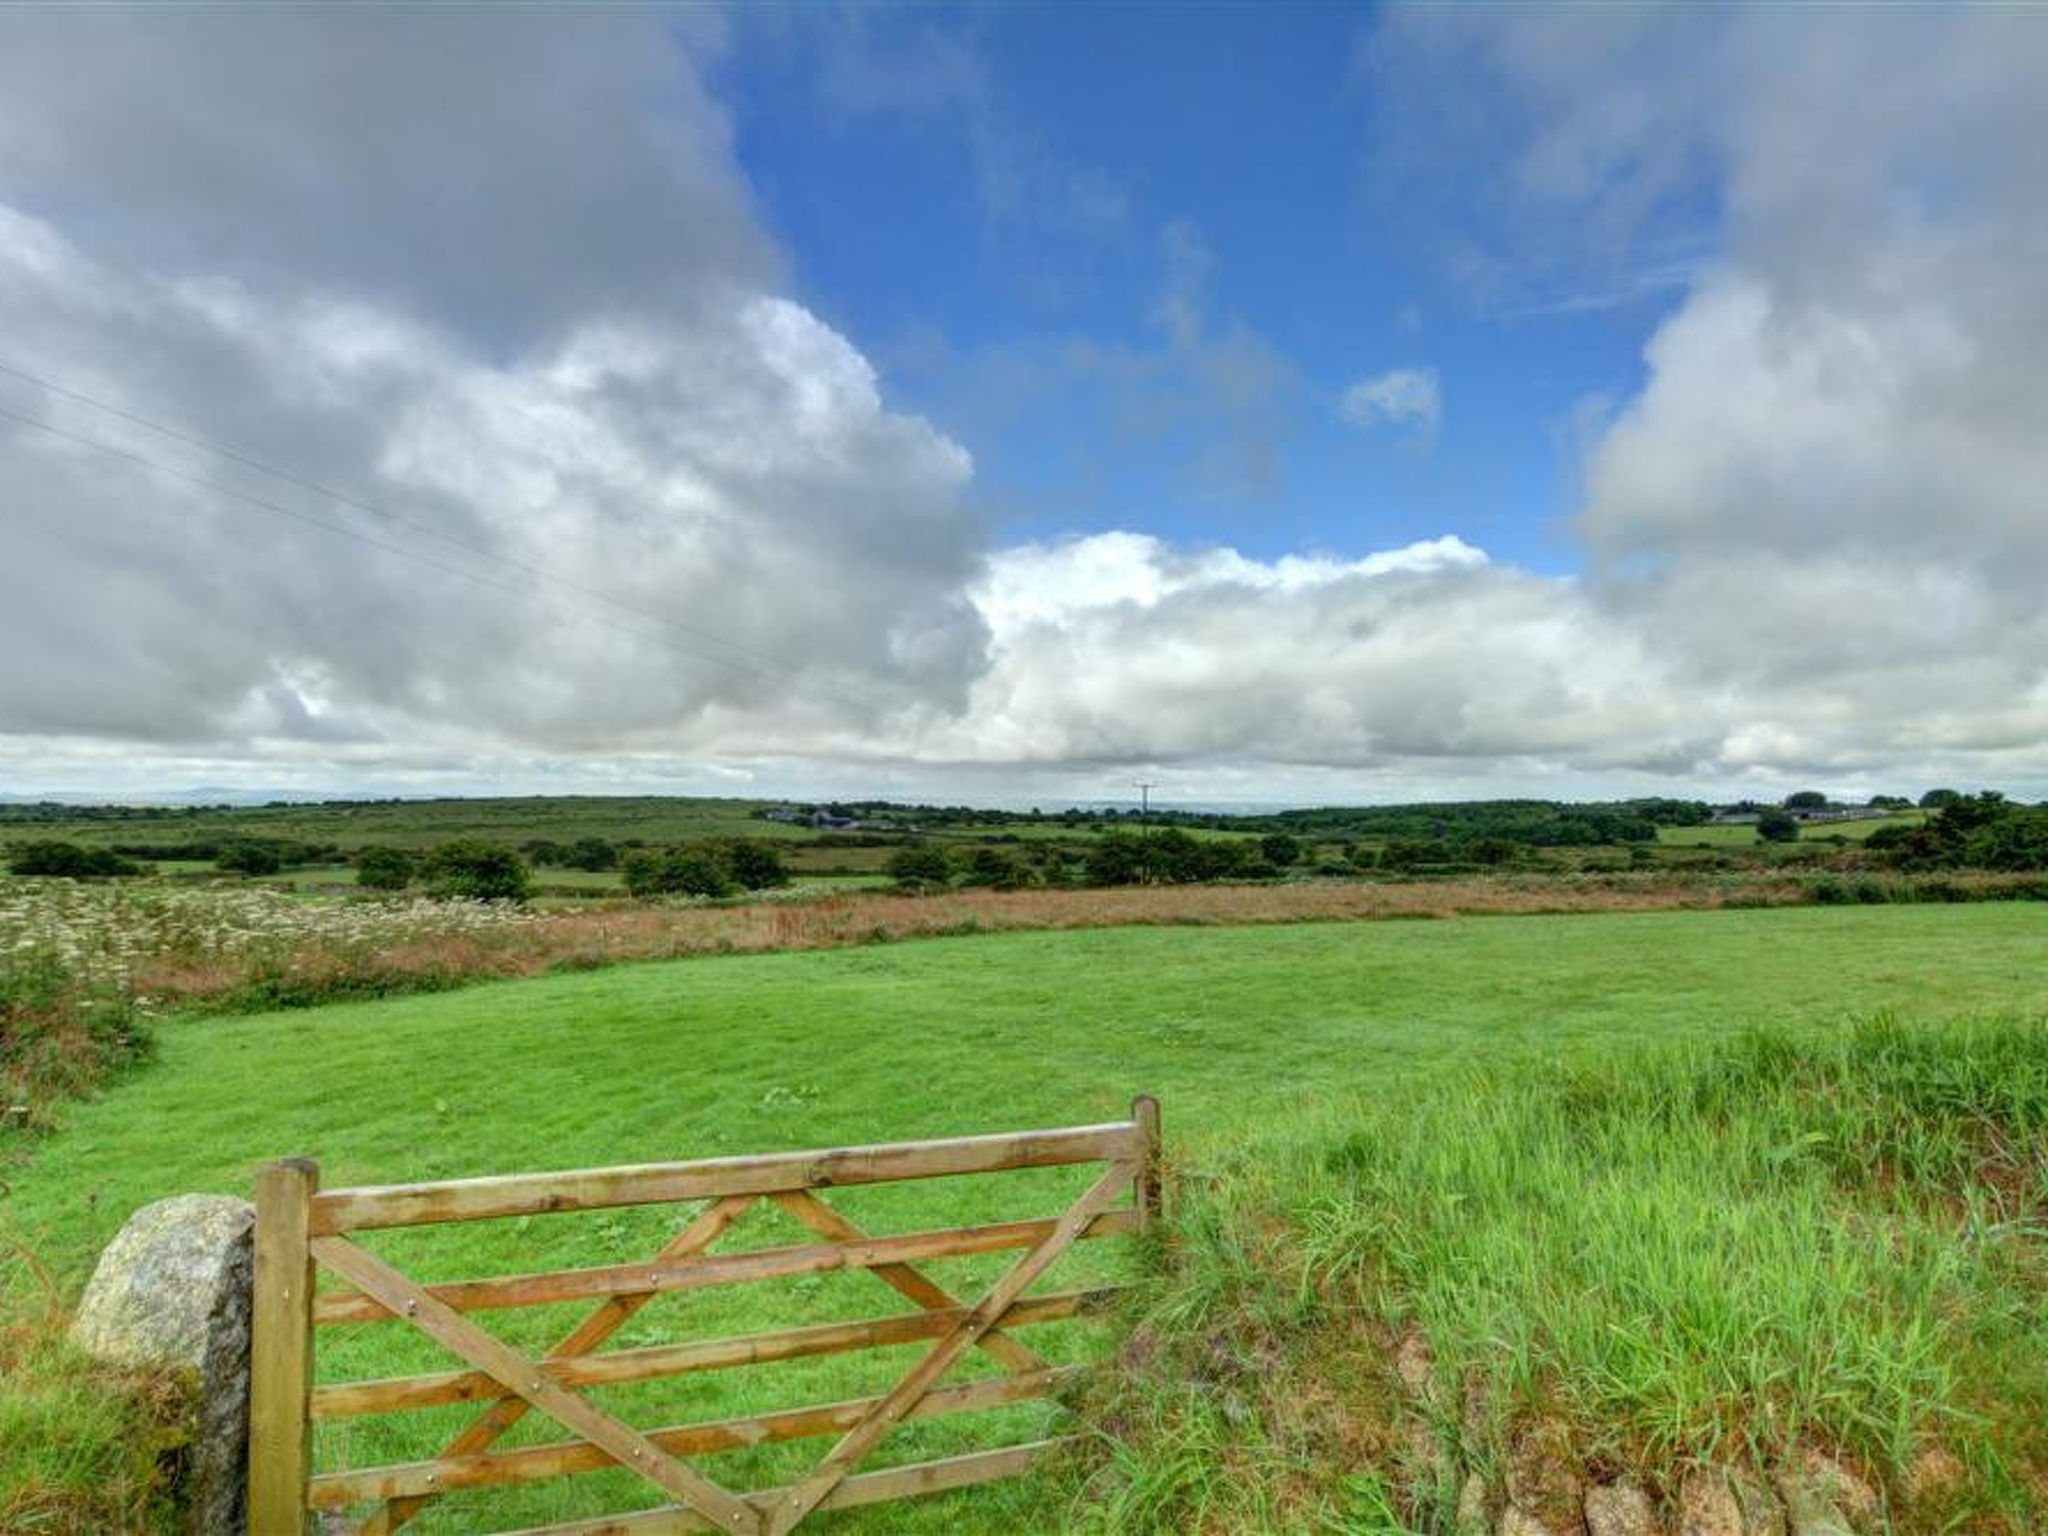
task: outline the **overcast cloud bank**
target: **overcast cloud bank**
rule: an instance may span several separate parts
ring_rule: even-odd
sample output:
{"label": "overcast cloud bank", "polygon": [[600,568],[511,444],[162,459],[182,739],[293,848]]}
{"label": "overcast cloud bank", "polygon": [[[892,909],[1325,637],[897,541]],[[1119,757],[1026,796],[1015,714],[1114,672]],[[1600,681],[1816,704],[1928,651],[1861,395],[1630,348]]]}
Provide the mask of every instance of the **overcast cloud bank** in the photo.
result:
{"label": "overcast cloud bank", "polygon": [[[1810,779],[1898,791],[1942,779],[2048,792],[2048,390],[2047,26],[2013,11],[1692,14],[1396,12],[1373,40],[1369,68],[1419,104],[1446,81],[1499,104],[1510,222],[1482,237],[1612,252],[1658,235],[1674,200],[1717,201],[1720,236],[1648,346],[1648,383],[1591,437],[1575,531],[1584,574],[1550,577],[1493,563],[1455,529],[1407,548],[1256,560],[1121,530],[1000,548],[982,521],[971,454],[937,422],[895,408],[861,348],[797,302],[706,78],[725,42],[704,14],[314,11],[247,15],[0,11],[0,361],[346,492],[382,519],[0,374],[0,407],[74,436],[0,417],[0,780],[11,789],[223,783],[596,787],[1069,791],[1164,767],[1187,798],[1390,798],[1431,793],[1705,788]],[[1354,386],[1340,409],[1360,425],[1433,426],[1441,409],[1434,373],[1402,371]],[[161,463],[171,474],[97,452],[78,437]]]}

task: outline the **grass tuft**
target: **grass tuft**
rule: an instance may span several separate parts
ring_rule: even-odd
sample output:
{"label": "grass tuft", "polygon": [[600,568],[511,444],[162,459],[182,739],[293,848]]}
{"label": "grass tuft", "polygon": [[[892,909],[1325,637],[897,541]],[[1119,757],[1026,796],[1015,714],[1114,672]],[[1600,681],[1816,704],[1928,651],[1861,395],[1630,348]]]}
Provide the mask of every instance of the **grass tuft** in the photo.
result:
{"label": "grass tuft", "polygon": [[[11,1294],[20,1308],[0,1324],[0,1378],[10,1385],[0,1396],[0,1531],[51,1536],[176,1531],[180,1449],[173,1427],[180,1419],[186,1389],[168,1377],[115,1370],[86,1357],[68,1343],[53,1289],[29,1253],[0,1253],[0,1294]],[[39,1307],[22,1304],[31,1292],[43,1298]]]}

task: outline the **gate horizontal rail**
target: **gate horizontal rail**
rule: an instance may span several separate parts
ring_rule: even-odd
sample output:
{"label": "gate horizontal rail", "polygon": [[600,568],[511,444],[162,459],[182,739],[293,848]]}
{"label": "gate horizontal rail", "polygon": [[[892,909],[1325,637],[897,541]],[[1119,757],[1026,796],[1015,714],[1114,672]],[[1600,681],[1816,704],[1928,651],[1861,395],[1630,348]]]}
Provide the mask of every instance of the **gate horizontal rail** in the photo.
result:
{"label": "gate horizontal rail", "polygon": [[[374,1507],[349,1530],[389,1536],[450,1491],[521,1484],[623,1466],[664,1490],[661,1507],[542,1528],[551,1533],[730,1531],[780,1536],[813,1513],[1014,1477],[1065,1442],[1047,1439],[866,1472],[860,1466],[896,1425],[1050,1397],[1070,1386],[1083,1368],[1052,1365],[1016,1335],[1019,1331],[1101,1310],[1121,1289],[1112,1286],[1025,1295],[1073,1243],[1139,1231],[1160,1209],[1158,1105],[1141,1096],[1127,1121],[1054,1130],[566,1172],[321,1191],[316,1165],[298,1159],[268,1165],[258,1179],[249,1510],[255,1536],[302,1536],[310,1513]],[[648,1262],[421,1284],[354,1240],[360,1231],[683,1202],[705,1203]],[[913,1343],[929,1347],[892,1389],[877,1395],[641,1430],[589,1399],[590,1388]],[[912,1313],[598,1352],[643,1306],[664,1293],[831,1272],[864,1271],[917,1306]],[[829,1188],[1094,1163],[1107,1166],[1058,1217],[873,1236],[817,1194]],[[313,1423],[471,1403],[480,1413],[430,1459],[315,1474],[311,1455]],[[455,1356],[462,1368],[315,1386],[315,1336],[326,1325],[396,1322],[420,1329]],[[686,1461],[748,1446],[838,1436],[811,1472],[786,1486],[734,1494]],[[575,1327],[537,1358],[512,1348],[470,1319],[477,1311],[579,1301],[595,1304]],[[743,1215],[761,1204],[794,1218],[818,1241],[732,1253],[708,1252]],[[1018,1250],[1022,1254],[975,1300],[957,1298],[916,1266],[928,1260]],[[503,1448],[496,1442],[533,1410],[557,1422],[575,1438]],[[947,1371],[971,1348],[985,1353],[1003,1374],[941,1385]],[[344,1279],[349,1289],[317,1293],[318,1270]]]}

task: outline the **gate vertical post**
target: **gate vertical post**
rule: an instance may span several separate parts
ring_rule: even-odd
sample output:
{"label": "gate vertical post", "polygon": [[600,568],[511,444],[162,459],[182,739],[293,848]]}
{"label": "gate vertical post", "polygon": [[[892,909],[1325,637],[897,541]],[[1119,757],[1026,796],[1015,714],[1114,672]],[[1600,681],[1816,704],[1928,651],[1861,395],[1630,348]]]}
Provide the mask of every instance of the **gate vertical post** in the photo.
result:
{"label": "gate vertical post", "polygon": [[303,1536],[307,1512],[306,1495],[311,1466],[312,1311],[314,1275],[309,1239],[312,1203],[319,1184],[318,1164],[304,1158],[270,1163],[259,1172],[256,1190],[251,1359],[248,1521],[251,1536]]}
{"label": "gate vertical post", "polygon": [[1143,1143],[1142,1160],[1136,1184],[1136,1204],[1142,1227],[1149,1227],[1163,1212],[1163,1194],[1160,1165],[1161,1131],[1159,1101],[1151,1095],[1138,1095],[1132,1100],[1131,1118],[1139,1128]]}

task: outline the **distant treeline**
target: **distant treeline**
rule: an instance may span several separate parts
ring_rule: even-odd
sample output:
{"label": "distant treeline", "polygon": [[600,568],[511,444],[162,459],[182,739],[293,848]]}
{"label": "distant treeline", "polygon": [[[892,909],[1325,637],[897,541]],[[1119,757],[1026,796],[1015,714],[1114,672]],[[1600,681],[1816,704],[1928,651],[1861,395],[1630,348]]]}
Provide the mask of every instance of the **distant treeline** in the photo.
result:
{"label": "distant treeline", "polygon": [[159,821],[185,819],[229,809],[224,807],[178,806],[86,805],[43,801],[30,803],[0,802],[0,823],[21,823],[30,824],[71,821]]}
{"label": "distant treeline", "polygon": [[1575,803],[1527,799],[1357,807],[1329,807],[1256,814],[1126,808],[1024,812],[872,801],[834,803],[818,807],[827,814],[854,820],[908,822],[923,830],[1018,825],[1075,827],[1143,825],[1256,834],[1279,833],[1313,841],[1396,840],[1457,844],[1493,840],[1538,847],[1595,846],[1653,842],[1659,826],[1694,826],[1709,821],[1713,809],[1703,801],[1643,797],[1626,801]]}
{"label": "distant treeline", "polygon": [[1373,807],[1334,807],[1280,812],[1266,816],[1233,818],[1233,824],[1249,830],[1276,830],[1319,839],[1375,838],[1457,843],[1491,839],[1538,847],[1611,845],[1655,842],[1658,826],[1697,826],[1710,820],[1711,808],[1704,802],[1662,798],[1645,798],[1614,802],[1567,803],[1538,800],[1500,800]]}

